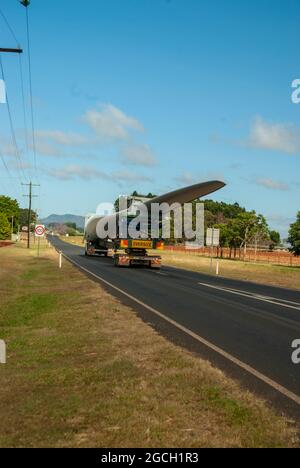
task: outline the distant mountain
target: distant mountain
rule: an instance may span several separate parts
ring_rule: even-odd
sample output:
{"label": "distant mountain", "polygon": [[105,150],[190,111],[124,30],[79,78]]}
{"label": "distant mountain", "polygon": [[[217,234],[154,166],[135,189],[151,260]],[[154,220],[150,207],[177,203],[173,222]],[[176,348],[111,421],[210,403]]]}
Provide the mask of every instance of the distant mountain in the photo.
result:
{"label": "distant mountain", "polygon": [[68,223],[76,223],[77,228],[84,228],[85,221],[85,217],[76,215],[68,214],[60,215],[54,214],[52,214],[46,218],[40,220],[41,223],[47,226],[48,225],[52,223],[57,223],[61,224]]}

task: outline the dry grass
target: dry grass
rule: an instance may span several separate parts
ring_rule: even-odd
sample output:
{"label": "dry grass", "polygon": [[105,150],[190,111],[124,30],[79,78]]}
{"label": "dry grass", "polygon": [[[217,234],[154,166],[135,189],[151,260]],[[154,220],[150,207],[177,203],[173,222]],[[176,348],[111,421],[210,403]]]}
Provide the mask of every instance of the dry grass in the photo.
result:
{"label": "dry grass", "polygon": [[60,236],[61,240],[62,240],[71,244],[81,246],[81,247],[84,246],[84,236],[70,236],[68,237],[64,236]]}
{"label": "dry grass", "polygon": [[87,447],[91,446],[104,447],[267,447],[296,446],[298,442],[293,424],[274,414],[260,399],[241,389],[238,385],[208,363],[171,344],[138,318],[130,308],[126,307],[65,261],[61,272],[57,267],[57,254],[51,249],[44,247],[38,259],[35,252],[19,247],[0,249],[0,290],[1,298],[0,321],[0,337],[6,340],[8,348],[8,363],[0,367],[0,447],[46,447]]}
{"label": "dry grass", "polygon": [[[295,289],[300,289],[300,267],[289,267],[266,264],[261,264],[230,260],[219,259],[219,274],[224,277],[241,280],[258,282],[263,284],[290,288]],[[215,274],[216,270],[216,264],[217,260],[213,258],[213,272],[210,268],[210,258],[201,256],[195,253],[183,252],[162,251],[161,254],[163,260],[163,264],[198,272],[210,274]]]}

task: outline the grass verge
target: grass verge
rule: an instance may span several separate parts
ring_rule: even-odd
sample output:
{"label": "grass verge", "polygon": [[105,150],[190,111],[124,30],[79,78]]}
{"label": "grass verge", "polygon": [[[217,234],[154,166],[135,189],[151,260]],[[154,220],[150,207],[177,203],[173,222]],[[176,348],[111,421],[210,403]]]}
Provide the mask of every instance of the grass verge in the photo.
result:
{"label": "grass verge", "polygon": [[[268,285],[277,286],[300,290],[300,268],[268,264],[252,263],[235,260],[219,259],[219,273],[222,277],[255,282]],[[217,260],[213,258],[213,269],[211,272],[210,263],[210,258],[201,256],[194,253],[182,252],[162,251],[161,254],[163,260],[163,264],[193,271],[197,271],[209,274],[215,274]]]}
{"label": "grass verge", "polygon": [[278,416],[261,400],[240,388],[237,384],[207,362],[170,343],[141,321],[131,309],[126,307],[65,261],[60,272],[57,266],[57,255],[53,249],[42,247],[40,259],[34,250],[28,251],[20,246],[0,249],[0,291],[1,297],[0,320],[0,337],[6,341],[8,350],[8,363],[0,366],[0,447],[144,447],[285,447],[298,445],[297,433],[292,422]]}

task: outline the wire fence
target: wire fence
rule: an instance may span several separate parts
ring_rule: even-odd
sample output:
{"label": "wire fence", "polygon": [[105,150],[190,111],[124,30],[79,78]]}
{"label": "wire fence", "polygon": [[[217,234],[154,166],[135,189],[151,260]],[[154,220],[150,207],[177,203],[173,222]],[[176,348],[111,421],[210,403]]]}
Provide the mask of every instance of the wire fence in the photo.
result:
{"label": "wire fence", "polygon": [[249,262],[265,263],[278,265],[291,266],[296,266],[300,267],[300,257],[297,257],[287,251],[264,251],[252,249],[247,249],[245,254],[243,249],[234,249],[215,247],[211,249],[210,247],[204,247],[195,249],[187,246],[165,246],[165,250],[175,252],[184,252],[189,255],[208,257],[212,256],[215,257],[227,259],[238,260]]}

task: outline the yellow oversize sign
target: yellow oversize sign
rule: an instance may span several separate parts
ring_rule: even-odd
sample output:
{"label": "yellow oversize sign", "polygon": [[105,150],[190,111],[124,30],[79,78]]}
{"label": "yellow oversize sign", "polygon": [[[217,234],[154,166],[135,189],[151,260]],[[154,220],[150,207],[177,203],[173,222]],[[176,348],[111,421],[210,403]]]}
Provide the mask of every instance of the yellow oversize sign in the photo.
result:
{"label": "yellow oversize sign", "polygon": [[141,248],[150,249],[154,246],[153,245],[152,241],[134,240],[132,242],[132,248]]}

